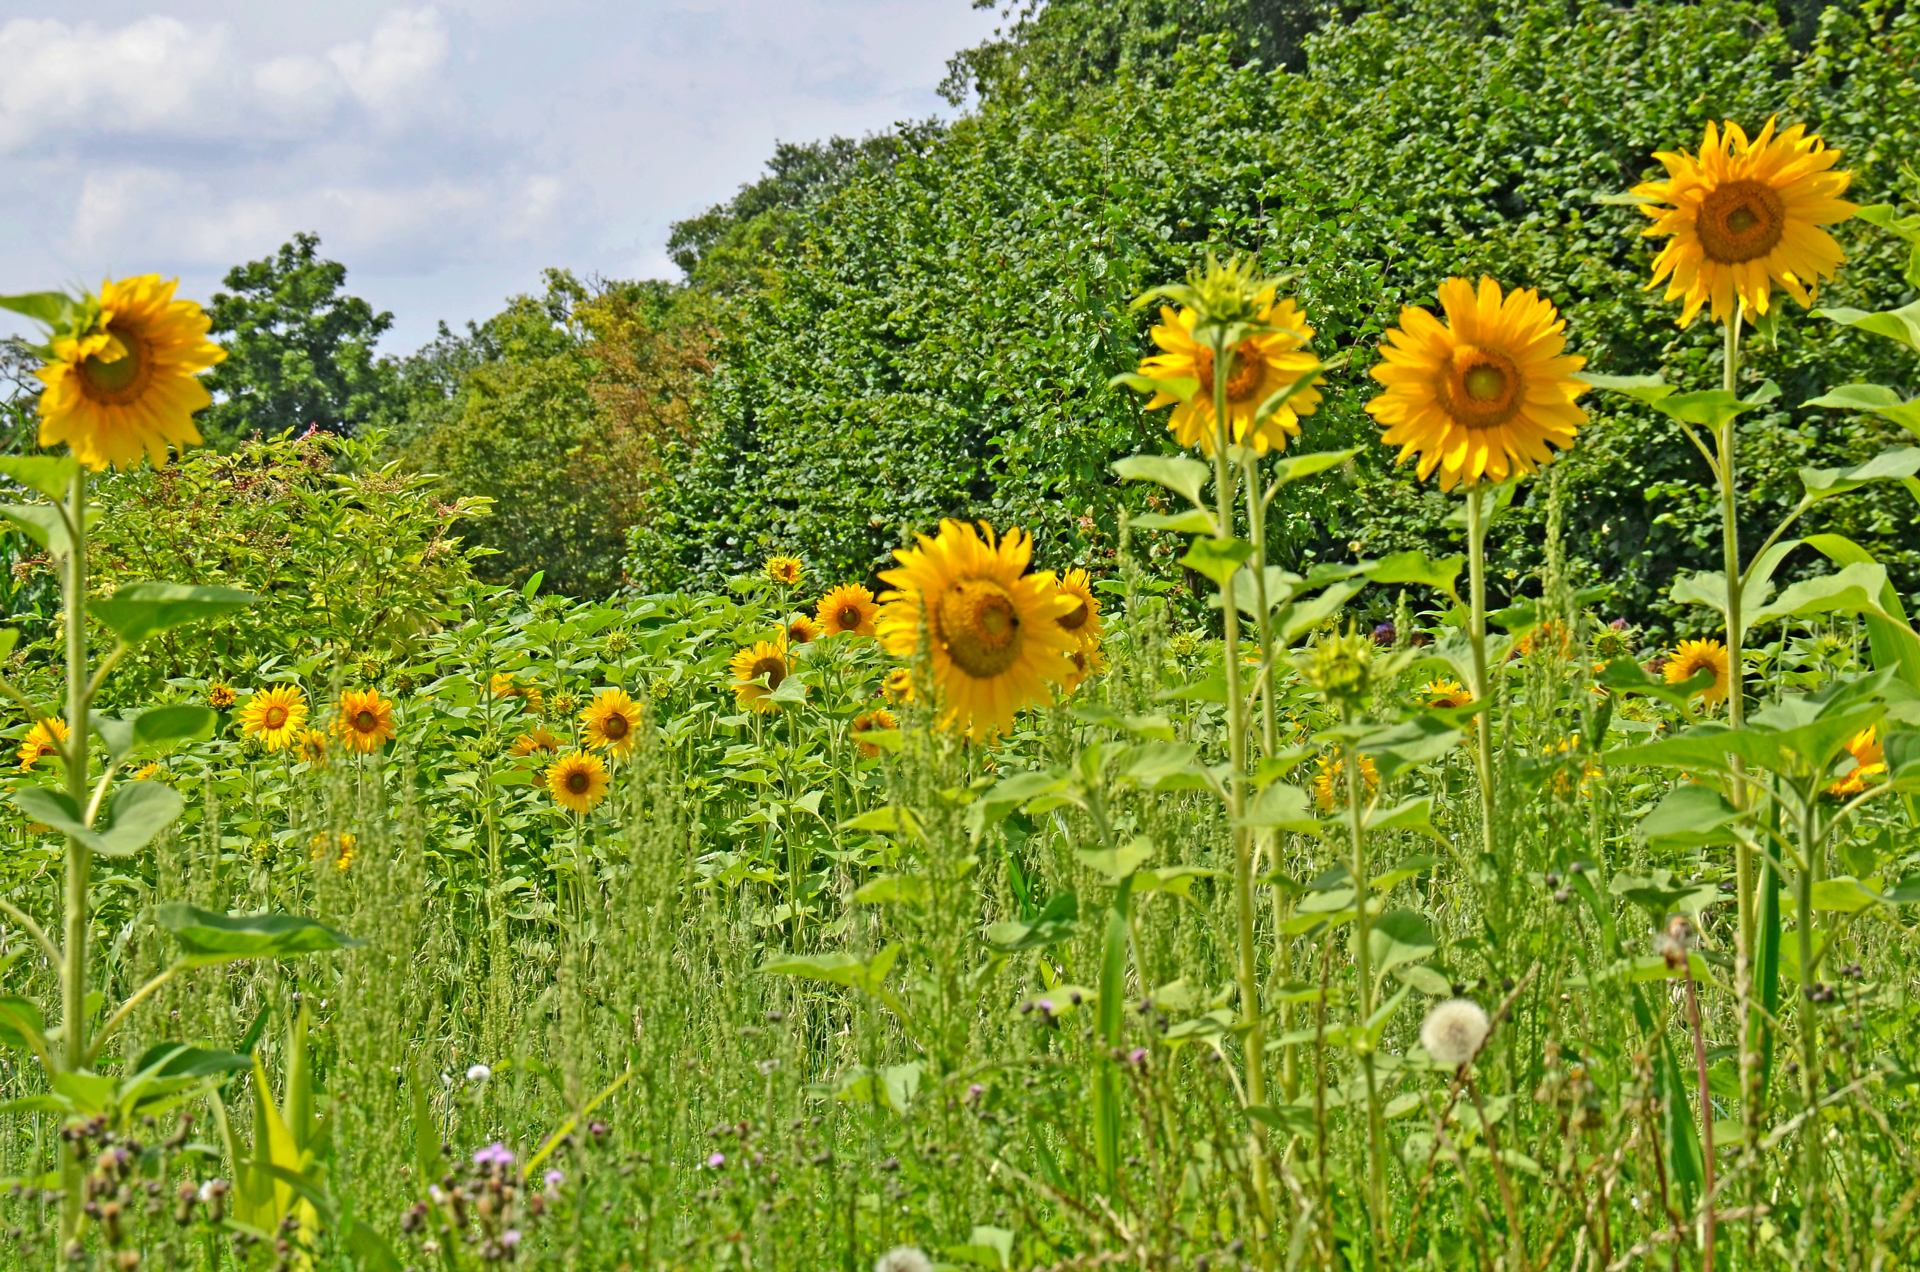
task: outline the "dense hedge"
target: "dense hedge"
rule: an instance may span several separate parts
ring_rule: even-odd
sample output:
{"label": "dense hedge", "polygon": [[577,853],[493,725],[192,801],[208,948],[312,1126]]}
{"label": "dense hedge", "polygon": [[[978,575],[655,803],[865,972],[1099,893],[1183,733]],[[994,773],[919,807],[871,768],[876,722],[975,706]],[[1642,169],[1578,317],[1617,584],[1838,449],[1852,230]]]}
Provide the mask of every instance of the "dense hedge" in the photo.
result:
{"label": "dense hedge", "polygon": [[[1226,38],[1188,43],[1152,78],[1123,74],[1069,97],[1040,94],[994,102],[845,182],[783,223],[755,284],[728,297],[700,429],[679,445],[630,540],[628,572],[652,586],[714,581],[777,547],[846,575],[875,569],[903,528],[959,512],[1034,526],[1049,560],[1098,560],[1110,550],[1123,493],[1106,474],[1113,457],[1170,443],[1129,394],[1106,387],[1143,350],[1145,317],[1128,304],[1145,287],[1184,273],[1214,244],[1258,251],[1267,268],[1292,272],[1327,353],[1350,352],[1305,443],[1319,449],[1373,438],[1363,410],[1374,343],[1404,302],[1425,302],[1447,274],[1485,271],[1559,299],[1593,369],[1718,384],[1718,339],[1707,323],[1679,332],[1674,309],[1643,289],[1651,253],[1635,208],[1605,201],[1651,170],[1650,150],[1695,144],[1707,118],[1806,120],[1844,150],[1863,200],[1900,200],[1905,140],[1920,132],[1920,17],[1830,10],[1810,52],[1796,53],[1772,8],[1717,0],[1700,5],[1481,4],[1405,0],[1309,37],[1303,73],[1239,64]],[[1622,607],[1653,613],[1676,567],[1710,562],[1704,469],[1691,449],[1653,419],[1602,401],[1575,454],[1558,469],[1570,549],[1584,574],[1617,585]],[[1795,315],[1771,347],[1750,340],[1749,364],[1783,384],[1782,407],[1746,425],[1755,527],[1797,492],[1794,467],[1863,457],[1891,440],[1884,427],[1794,407],[1833,382],[1914,379],[1884,344]],[[1346,475],[1292,501],[1274,531],[1293,559],[1435,543],[1448,502],[1389,469],[1390,454],[1372,446]],[[1837,527],[1881,545],[1906,592],[1920,583],[1910,512],[1891,499],[1836,502]],[[1857,222],[1842,233],[1853,262],[1826,300],[1881,308],[1904,300],[1893,250]],[[1546,502],[1536,483],[1499,550],[1504,567],[1530,569]]]}

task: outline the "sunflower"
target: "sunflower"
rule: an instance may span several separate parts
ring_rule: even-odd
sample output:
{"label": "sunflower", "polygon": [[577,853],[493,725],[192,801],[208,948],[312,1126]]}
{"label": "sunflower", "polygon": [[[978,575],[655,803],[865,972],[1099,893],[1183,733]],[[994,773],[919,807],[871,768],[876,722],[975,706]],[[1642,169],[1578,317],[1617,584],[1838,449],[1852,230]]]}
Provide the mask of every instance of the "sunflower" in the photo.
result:
{"label": "sunflower", "polygon": [[1061,684],[1063,695],[1073,694],[1085,682],[1104,673],[1109,663],[1099,640],[1079,642],[1069,655],[1072,672]]}
{"label": "sunflower", "polygon": [[882,747],[861,738],[862,734],[899,728],[897,718],[889,711],[882,707],[857,715],[851,722],[850,729],[859,753],[864,756],[871,757],[880,755]]}
{"label": "sunflower", "polygon": [[25,772],[32,770],[43,756],[57,752],[65,743],[69,735],[66,723],[57,717],[46,717],[35,723],[22,740],[16,752],[20,771]]}
{"label": "sunflower", "polygon": [[910,669],[905,667],[895,667],[888,672],[882,681],[881,692],[888,702],[898,705],[912,701],[914,697],[914,686]]}
{"label": "sunflower", "polygon": [[821,629],[813,619],[803,614],[794,614],[788,619],[784,629],[786,640],[791,645],[810,643],[821,634]]}
{"label": "sunflower", "polygon": [[735,681],[732,687],[739,706],[756,713],[767,714],[778,711],[781,704],[770,697],[791,671],[784,643],[777,641],[760,641],[737,651],[730,661],[730,669]]}
{"label": "sunflower", "polygon": [[1668,657],[1663,668],[1664,681],[1669,684],[1682,684],[1705,668],[1713,673],[1713,680],[1696,694],[1706,705],[1714,705],[1727,699],[1730,682],[1730,664],[1727,648],[1719,640],[1683,640]]}
{"label": "sunflower", "polygon": [[1093,594],[1087,570],[1075,568],[1057,577],[1056,584],[1062,593],[1073,598],[1074,606],[1057,620],[1059,626],[1073,636],[1080,644],[1098,646],[1103,633],[1099,602]]}
{"label": "sunflower", "polygon": [[520,698],[528,708],[538,712],[543,704],[543,695],[538,686],[522,685],[511,673],[495,673],[490,680],[491,695],[497,699]]}
{"label": "sunflower", "polygon": [[159,761],[150,761],[134,772],[132,776],[133,780],[140,781],[154,780],[161,775],[162,769]]}
{"label": "sunflower", "polygon": [[587,743],[597,749],[608,749],[615,757],[624,758],[633,750],[641,720],[640,708],[623,688],[611,688],[599,692],[580,715]]}
{"label": "sunflower", "polygon": [[[1271,285],[1259,293],[1255,323],[1267,329],[1246,336],[1231,350],[1225,392],[1230,441],[1264,454],[1271,450],[1284,450],[1289,438],[1301,434],[1300,417],[1314,413],[1320,401],[1317,357],[1303,349],[1315,332],[1292,299],[1275,301]],[[1141,361],[1139,375],[1158,384],[1145,410],[1174,406],[1167,425],[1181,446],[1196,446],[1211,455],[1215,442],[1213,350],[1193,334],[1199,317],[1195,309],[1161,309],[1161,322],[1152,328],[1151,338],[1162,352]],[[1300,385],[1284,403],[1256,424],[1258,410],[1269,398],[1293,385]],[[1172,386],[1168,381],[1186,381],[1197,386],[1183,397],[1186,385]]]}
{"label": "sunflower", "polygon": [[1032,539],[1017,529],[998,539],[988,527],[945,519],[936,537],[918,536],[918,546],[895,551],[900,566],[880,574],[895,589],[885,594],[876,629],[884,649],[904,659],[925,651],[938,691],[941,725],[984,739],[1006,731],[1020,707],[1049,700],[1049,684],[1064,682],[1073,674],[1069,657],[1078,642],[1057,621],[1073,607],[1074,599],[1060,590],[1050,572],[1028,574]]}
{"label": "sunflower", "polygon": [[798,558],[780,555],[768,558],[764,566],[765,573],[771,581],[784,586],[796,586],[801,579],[804,571],[803,564]]}
{"label": "sunflower", "polygon": [[255,736],[269,752],[277,751],[297,741],[304,731],[309,711],[305,695],[298,686],[283,684],[258,692],[251,696],[241,708],[240,721],[244,733]]}
{"label": "sunflower", "polygon": [[314,767],[322,766],[327,762],[328,738],[324,732],[310,728],[303,731],[297,744],[299,758]]}
{"label": "sunflower", "polygon": [[1521,658],[1552,649],[1563,659],[1570,656],[1572,645],[1571,633],[1565,624],[1556,619],[1549,618],[1524,632],[1513,644],[1510,657]]}
{"label": "sunflower", "polygon": [[310,839],[311,856],[317,862],[330,858],[337,871],[344,872],[350,868],[356,855],[357,837],[350,832],[340,832],[334,837],[320,831]]}
{"label": "sunflower", "polygon": [[823,596],[817,605],[816,620],[827,635],[849,633],[860,636],[872,636],[875,632],[875,621],[878,611],[872,592],[863,585],[847,584],[832,589]]}
{"label": "sunflower", "polygon": [[1586,360],[1564,354],[1564,323],[1552,304],[1527,288],[1506,293],[1490,278],[1482,278],[1477,291],[1466,279],[1452,278],[1438,292],[1446,323],[1418,305],[1402,309],[1399,326],[1389,331],[1372,377],[1385,387],[1366,407],[1384,428],[1382,442],[1401,447],[1398,463],[1418,453],[1417,476],[1424,481],[1437,470],[1442,490],[1534,471],[1553,457],[1548,445],[1569,448],[1586,414],[1574,403],[1587,386],[1573,376]]}
{"label": "sunflower", "polygon": [[[1328,814],[1345,801],[1346,764],[1343,757],[1335,753],[1327,753],[1317,761],[1312,783],[1316,806],[1322,814]],[[1379,776],[1377,768],[1370,756],[1362,754],[1358,760],[1366,799],[1371,799],[1378,790]]]}
{"label": "sunflower", "polygon": [[157,467],[166,465],[169,448],[196,444],[202,440],[191,416],[211,403],[210,394],[196,377],[226,358],[225,351],[205,338],[211,321],[195,302],[173,299],[177,282],[148,275],[102,283],[98,314],[86,329],[54,338],[49,361],[35,373],[41,381],[39,443],[46,448],[64,443],[87,468],[130,467],[144,455]]}
{"label": "sunflower", "polygon": [[530,731],[519,734],[510,746],[510,754],[516,757],[525,757],[540,753],[548,753],[557,752],[560,744],[558,738],[543,727],[536,727]]}
{"label": "sunflower", "polygon": [[1846,749],[1854,765],[1836,781],[1826,787],[1826,794],[1837,799],[1846,799],[1863,792],[1871,785],[1884,778],[1887,770],[1883,747],[1879,738],[1877,726],[1870,726],[1849,738]]}
{"label": "sunflower", "polygon": [[1704,305],[1718,322],[1728,322],[1742,309],[1767,314],[1776,284],[1807,308],[1820,282],[1834,275],[1844,258],[1838,243],[1822,227],[1848,220],[1858,208],[1839,197],[1849,186],[1851,173],[1833,169],[1840,154],[1799,124],[1775,135],[1776,120],[1771,120],[1752,140],[1731,120],[1721,129],[1709,121],[1699,155],[1661,151],[1654,156],[1667,168],[1667,179],[1639,184],[1632,192],[1647,201],[1642,210],[1654,221],[1642,234],[1670,239],[1655,259],[1650,288],[1667,281],[1666,299],[1682,301],[1681,326],[1690,324]]}
{"label": "sunflower", "polygon": [[[1556,744],[1549,745],[1545,750],[1546,759],[1564,761],[1552,774],[1552,789],[1556,794],[1564,796],[1572,793],[1573,783],[1568,767],[1576,752],[1583,748],[1584,740],[1578,733],[1569,735]],[[1578,792],[1583,797],[1590,795],[1592,779],[1601,773],[1601,767],[1595,758],[1588,756],[1582,760]]]}
{"label": "sunflower", "polygon": [[236,700],[236,695],[231,686],[223,682],[215,682],[208,687],[206,698],[209,706],[216,710],[225,710],[231,707]]}
{"label": "sunflower", "polygon": [[382,698],[377,689],[344,692],[338,706],[334,727],[350,747],[363,753],[375,752],[396,734],[392,703]]}
{"label": "sunflower", "polygon": [[1469,705],[1472,701],[1471,693],[1460,682],[1450,679],[1443,679],[1424,683],[1417,692],[1420,700],[1426,707],[1454,709]]}
{"label": "sunflower", "polygon": [[606,796],[610,783],[606,767],[599,757],[589,752],[575,750],[559,758],[548,768],[545,779],[549,792],[562,807],[577,813],[588,813]]}

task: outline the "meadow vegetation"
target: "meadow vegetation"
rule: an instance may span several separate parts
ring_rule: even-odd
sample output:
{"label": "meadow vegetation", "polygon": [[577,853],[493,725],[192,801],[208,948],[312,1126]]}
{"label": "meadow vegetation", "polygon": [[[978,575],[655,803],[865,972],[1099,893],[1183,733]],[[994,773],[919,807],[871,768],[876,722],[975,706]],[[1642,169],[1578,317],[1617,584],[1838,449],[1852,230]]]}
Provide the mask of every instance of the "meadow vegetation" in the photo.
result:
{"label": "meadow vegetation", "polygon": [[370,354],[384,324],[304,235],[202,308],[155,275],[0,299],[47,333],[12,356],[0,690],[12,712],[0,845],[0,1264],[24,1268],[1138,1269],[1909,1267],[1916,1236],[1914,905],[1920,902],[1920,402],[1920,217],[1902,140],[1920,123],[1920,21],[1899,6],[1399,4],[1357,13],[1273,0],[1052,2],[953,63],[966,115],[866,139],[782,147],[766,179],[674,232],[685,285],[547,277],[547,292],[397,362]]}

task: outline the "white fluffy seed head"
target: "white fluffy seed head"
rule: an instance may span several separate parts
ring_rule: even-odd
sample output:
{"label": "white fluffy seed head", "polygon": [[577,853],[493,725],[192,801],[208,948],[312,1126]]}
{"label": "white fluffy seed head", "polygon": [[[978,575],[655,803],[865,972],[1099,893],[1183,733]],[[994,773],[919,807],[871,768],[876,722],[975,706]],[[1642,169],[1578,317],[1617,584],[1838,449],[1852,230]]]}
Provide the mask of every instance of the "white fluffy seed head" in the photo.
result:
{"label": "white fluffy seed head", "polygon": [[1428,1013],[1421,1027],[1420,1039],[1423,1046],[1436,1063],[1449,1068],[1457,1068],[1470,1062],[1480,1050],[1492,1027],[1486,1012],[1475,1002],[1465,999],[1451,999],[1435,1005]]}
{"label": "white fluffy seed head", "polygon": [[874,1272],[932,1272],[932,1263],[926,1254],[917,1247],[909,1246],[899,1246],[885,1253],[876,1262]]}

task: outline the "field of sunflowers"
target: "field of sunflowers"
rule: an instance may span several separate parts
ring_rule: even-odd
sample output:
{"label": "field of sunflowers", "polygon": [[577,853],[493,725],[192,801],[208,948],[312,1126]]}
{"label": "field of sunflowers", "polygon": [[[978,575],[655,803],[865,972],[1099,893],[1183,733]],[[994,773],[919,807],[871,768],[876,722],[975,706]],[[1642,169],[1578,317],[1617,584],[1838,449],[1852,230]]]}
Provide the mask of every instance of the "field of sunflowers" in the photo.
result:
{"label": "field of sunflowers", "polygon": [[[1886,313],[1820,306],[1817,290],[1848,266],[1830,228],[1854,220],[1912,249],[1904,286],[1920,290],[1920,220],[1853,188],[1841,155],[1804,124],[1762,119],[1651,139],[1658,176],[1632,190],[1674,318],[1720,332],[1717,383],[1603,374],[1551,295],[1464,269],[1367,347],[1324,350],[1295,286],[1220,243],[1186,278],[1149,290],[1136,370],[1120,377],[1164,443],[1111,465],[1154,509],[1118,525],[1110,570],[1050,561],[1046,540],[964,508],[910,531],[872,577],[823,576],[802,554],[743,560],[726,589],[574,598],[474,581],[453,511],[336,437],[284,437],[216,456],[194,424],[219,359],[204,311],[158,275],[0,300],[40,326],[37,452],[1,458],[6,518],[58,592],[52,621],[0,628],[13,753],[0,832],[0,1264],[22,1268],[464,1269],[507,1263],[586,1269],[1902,1268],[1920,1239],[1920,1027],[1913,994],[1920,870],[1920,639],[1883,562],[1846,535],[1806,532],[1813,508],[1885,487],[1920,498],[1920,407],[1892,385],[1835,384],[1807,406],[1885,420],[1915,437],[1857,466],[1800,469],[1798,503],[1760,538],[1742,532],[1744,417],[1780,396],[1743,358],[1784,324],[1833,324],[1920,356],[1920,301]],[[1711,558],[1673,585],[1692,629],[1670,640],[1569,583],[1551,514],[1538,588],[1490,608],[1513,500],[1614,413],[1649,412],[1708,465]],[[1315,439],[1337,364],[1367,367],[1366,409],[1405,477],[1453,500],[1452,543],[1289,569],[1271,561],[1270,520],[1357,455]],[[360,577],[359,608],[319,606],[307,575],[249,587],[144,573],[151,561],[192,559],[152,509],[183,481],[292,501],[322,560]],[[353,530],[371,509],[414,509],[417,543]],[[179,536],[229,552],[183,511]]]}

